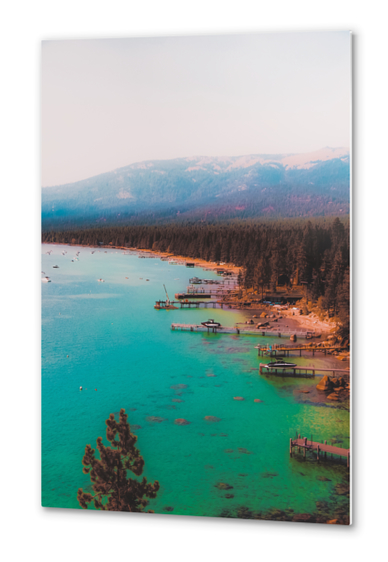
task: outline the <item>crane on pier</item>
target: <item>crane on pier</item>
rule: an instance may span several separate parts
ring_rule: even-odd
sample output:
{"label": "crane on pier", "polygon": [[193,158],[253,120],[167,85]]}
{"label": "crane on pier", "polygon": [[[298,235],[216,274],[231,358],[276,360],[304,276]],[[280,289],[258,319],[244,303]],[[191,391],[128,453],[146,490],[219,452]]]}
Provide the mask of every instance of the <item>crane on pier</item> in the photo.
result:
{"label": "crane on pier", "polygon": [[162,309],[168,310],[169,309],[177,309],[177,307],[172,304],[169,298],[167,290],[165,286],[165,284],[163,284],[164,289],[166,294],[166,301],[156,301],[154,308],[159,310]]}
{"label": "crane on pier", "polygon": [[170,301],[167,290],[165,284],[163,284],[163,285],[166,295],[167,299],[166,297],[166,305],[168,306],[170,305]]}

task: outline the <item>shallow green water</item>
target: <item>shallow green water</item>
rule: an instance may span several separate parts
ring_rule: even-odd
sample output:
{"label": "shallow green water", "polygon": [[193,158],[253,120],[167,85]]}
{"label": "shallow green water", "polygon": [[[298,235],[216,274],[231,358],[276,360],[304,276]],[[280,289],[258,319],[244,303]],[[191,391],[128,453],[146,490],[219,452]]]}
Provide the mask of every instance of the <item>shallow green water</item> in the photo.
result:
{"label": "shallow green water", "polygon": [[[217,278],[212,272],[170,265],[157,259],[143,259],[114,250],[97,250],[93,255],[90,248],[43,245],[42,250],[42,269],[53,281],[42,285],[42,502],[43,506],[77,508],[77,490],[90,484],[89,478],[82,473],[81,461],[86,443],[94,446],[97,436],[105,436],[105,419],[125,407],[131,424],[137,424],[138,446],[145,460],[145,477],[159,480],[161,488],[156,499],[150,501],[150,508],[165,514],[165,507],[173,507],[173,514],[217,516],[226,509],[232,512],[242,506],[255,510],[292,508],[297,512],[314,512],[316,500],[335,501],[334,486],[346,476],[346,468],[338,463],[320,463],[289,457],[289,439],[297,432],[317,440],[334,439],[342,447],[349,447],[349,412],[342,408],[311,403],[297,389],[315,387],[317,381],[261,377],[258,373],[259,360],[254,346],[258,343],[271,342],[271,338],[179,332],[170,331],[171,322],[198,323],[211,317],[228,326],[245,319],[236,311],[206,310],[157,311],[153,307],[155,300],[164,297],[163,282],[171,295],[184,290],[191,276]],[[219,482],[225,482],[234,487],[226,492],[214,487]],[[191,424],[183,426],[174,425],[175,418],[186,418]],[[213,423],[204,420],[205,415],[219,417],[221,421]],[[163,419],[159,424],[146,421],[151,415]],[[309,364],[312,360],[295,358],[298,365]],[[71,262],[78,250],[79,261]],[[313,358],[318,366],[324,359]],[[233,400],[237,396],[244,397],[243,401]],[[329,481],[316,480],[325,476]]]}

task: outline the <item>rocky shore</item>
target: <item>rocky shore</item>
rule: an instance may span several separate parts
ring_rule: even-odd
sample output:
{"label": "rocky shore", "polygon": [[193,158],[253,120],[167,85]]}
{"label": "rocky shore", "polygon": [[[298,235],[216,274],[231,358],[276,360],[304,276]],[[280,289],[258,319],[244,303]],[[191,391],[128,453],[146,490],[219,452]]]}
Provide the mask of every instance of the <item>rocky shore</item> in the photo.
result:
{"label": "rocky shore", "polygon": [[[342,482],[334,486],[333,494],[333,498],[331,502],[319,500],[315,502],[316,508],[312,513],[298,513],[291,509],[281,509],[273,508],[267,511],[254,511],[244,506],[242,506],[234,510],[225,508],[220,514],[220,517],[231,518],[293,522],[313,523],[343,525],[350,525],[349,508],[349,502],[350,492],[349,481],[346,477]],[[218,485],[219,490],[229,489]]]}

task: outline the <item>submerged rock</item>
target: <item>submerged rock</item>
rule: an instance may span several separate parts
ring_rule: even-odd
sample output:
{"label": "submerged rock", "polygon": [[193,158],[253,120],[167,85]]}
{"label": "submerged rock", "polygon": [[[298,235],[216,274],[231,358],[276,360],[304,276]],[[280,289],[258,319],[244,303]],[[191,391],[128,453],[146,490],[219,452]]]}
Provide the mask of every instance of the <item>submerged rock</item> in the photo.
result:
{"label": "submerged rock", "polygon": [[233,399],[239,401],[241,401],[246,400],[242,397],[234,397]]}
{"label": "submerged rock", "polygon": [[335,485],[335,490],[337,495],[348,495],[350,491],[350,489],[348,485],[344,483],[340,483]]}
{"label": "submerged rock", "polygon": [[330,482],[331,480],[323,476],[318,476],[315,478],[319,481],[326,482]]}
{"label": "submerged rock", "polygon": [[339,399],[338,394],[334,392],[330,394],[327,397],[328,400],[338,401]]}
{"label": "submerged rock", "polygon": [[187,425],[191,423],[191,422],[187,420],[182,418],[177,418],[179,419],[175,419],[174,423],[177,425]]}
{"label": "submerged rock", "polygon": [[205,416],[204,419],[209,422],[217,422],[221,421],[221,419],[217,417],[213,416]]}
{"label": "submerged rock", "polygon": [[162,507],[163,511],[165,511],[171,512],[175,509],[174,508],[170,506],[167,506],[163,508]]}
{"label": "submerged rock", "polygon": [[233,494],[227,494],[224,496],[226,499],[230,499],[234,498],[234,495]]}
{"label": "submerged rock", "polygon": [[259,399],[254,399],[254,402],[257,403],[263,403],[263,401]]}
{"label": "submerged rock", "polygon": [[178,385],[173,385],[169,388],[174,389],[181,389],[188,388],[188,385],[184,384],[176,384]]}
{"label": "submerged rock", "polygon": [[233,489],[233,486],[232,486],[228,484],[223,482],[220,482],[214,485],[214,486],[219,489],[222,490],[226,490]]}
{"label": "submerged rock", "polygon": [[155,416],[149,416],[145,419],[149,422],[152,423],[160,423],[167,420],[166,419],[166,418],[159,417]]}
{"label": "submerged rock", "polygon": [[264,472],[260,474],[261,478],[272,478],[278,476],[278,473],[272,472]]}
{"label": "submerged rock", "polygon": [[238,452],[244,454],[251,454],[253,453],[245,448],[238,448]]}

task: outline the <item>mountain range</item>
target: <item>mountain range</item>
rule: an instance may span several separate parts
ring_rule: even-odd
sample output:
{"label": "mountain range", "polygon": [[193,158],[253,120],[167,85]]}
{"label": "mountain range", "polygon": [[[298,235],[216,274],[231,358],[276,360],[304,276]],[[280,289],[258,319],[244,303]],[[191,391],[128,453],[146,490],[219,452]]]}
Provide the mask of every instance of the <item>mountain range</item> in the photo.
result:
{"label": "mountain range", "polygon": [[42,223],[44,229],[106,223],[115,224],[158,223],[176,221],[216,221],[232,219],[241,219],[347,215],[349,211],[350,189],[350,162],[348,149],[327,147],[314,152],[301,154],[265,154],[228,157],[194,157],[146,161],[133,164],[74,183],[42,188]]}

